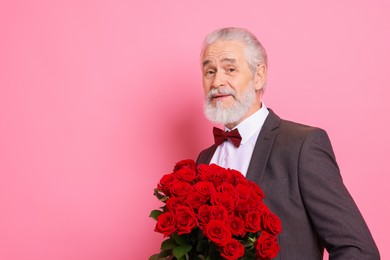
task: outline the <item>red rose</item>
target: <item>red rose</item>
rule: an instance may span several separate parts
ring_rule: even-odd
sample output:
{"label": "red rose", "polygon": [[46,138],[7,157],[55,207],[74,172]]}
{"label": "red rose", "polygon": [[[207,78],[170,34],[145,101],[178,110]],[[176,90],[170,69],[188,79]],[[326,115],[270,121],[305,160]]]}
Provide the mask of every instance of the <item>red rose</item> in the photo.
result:
{"label": "red rose", "polygon": [[257,204],[256,211],[260,212],[261,215],[269,211],[269,210],[266,204],[261,201],[258,203]]}
{"label": "red rose", "polygon": [[245,228],[245,224],[244,220],[239,217],[233,216],[230,220],[230,224],[231,232],[233,235],[238,236],[244,237],[245,233],[246,233]]}
{"label": "red rose", "polygon": [[235,203],[232,197],[226,193],[222,193],[216,192],[217,193],[213,193],[210,198],[210,203],[213,205],[220,205],[224,206],[226,210],[230,213],[234,210],[235,206]]}
{"label": "red rose", "polygon": [[178,198],[172,197],[173,198],[169,198],[165,201],[166,205],[168,211],[172,211],[174,212],[178,206],[184,206],[184,200],[182,198]]}
{"label": "red rose", "polygon": [[213,183],[209,181],[199,181],[194,185],[194,189],[201,194],[209,196],[213,193],[216,192],[215,188]]}
{"label": "red rose", "polygon": [[216,187],[222,183],[223,181],[223,172],[225,172],[227,170],[215,164],[210,164],[212,165],[199,165],[198,167],[199,179],[203,181],[212,181]]}
{"label": "red rose", "polygon": [[194,161],[190,159],[186,159],[186,160],[179,161],[174,167],[174,172],[175,172],[183,168],[188,168],[194,170],[196,169],[196,165],[195,161]]}
{"label": "red rose", "polygon": [[235,213],[239,215],[240,217],[245,218],[245,216],[249,210],[250,209],[247,200],[242,199],[238,199],[237,201],[236,199],[235,212]]}
{"label": "red rose", "polygon": [[188,167],[185,167],[181,168],[175,172],[175,175],[179,180],[191,183],[197,178],[197,173],[195,170]]}
{"label": "red rose", "polygon": [[278,244],[276,236],[271,235],[265,232],[263,232],[260,236],[255,243],[255,248],[259,259],[262,260],[267,260],[276,257],[280,249],[280,248]]}
{"label": "red rose", "polygon": [[176,225],[178,232],[179,235],[184,234],[190,233],[193,227],[194,228],[197,224],[197,220],[195,214],[191,208],[184,206],[179,206],[176,210],[175,214],[176,220]]}
{"label": "red rose", "polygon": [[248,184],[252,192],[254,192],[258,195],[259,195],[262,200],[265,196],[264,193],[260,187],[255,182],[249,181],[248,180]]}
{"label": "red rose", "polygon": [[231,238],[227,243],[226,245],[222,247],[222,250],[221,255],[224,259],[231,260],[235,260],[243,256],[245,252],[245,248],[243,244],[238,241],[238,240]]}
{"label": "red rose", "polygon": [[213,178],[212,180],[215,186],[217,187],[224,182],[223,177],[222,171],[218,171],[214,173]]}
{"label": "red rose", "polygon": [[263,213],[269,210],[267,206],[263,201],[262,199],[257,193],[251,192],[250,197],[245,200],[249,209],[249,211],[258,211],[261,213]]}
{"label": "red rose", "polygon": [[219,246],[223,246],[227,244],[231,238],[231,234],[229,226],[224,222],[220,220],[210,220],[210,222],[205,225],[203,231],[204,235],[214,243]]}
{"label": "red rose", "polygon": [[208,199],[208,197],[197,192],[192,192],[186,197],[186,201],[187,205],[193,208],[198,209],[198,208],[206,203]]}
{"label": "red rose", "polygon": [[235,179],[233,173],[232,175],[232,171],[236,171],[232,169],[225,169],[225,170],[221,172],[221,174],[223,181],[231,184],[235,184]]}
{"label": "red rose", "polygon": [[229,217],[228,212],[224,206],[220,205],[215,205],[210,207],[212,213],[213,219],[218,220],[219,220],[223,221],[227,223],[229,221]]}
{"label": "red rose", "polygon": [[247,198],[247,202],[249,206],[250,211],[258,211],[263,212],[266,206],[262,201],[257,195],[253,195],[253,197],[251,197]]}
{"label": "red rose", "polygon": [[261,226],[263,230],[272,235],[276,235],[280,233],[282,230],[281,222],[279,218],[273,213],[269,211],[268,211],[261,215]]}
{"label": "red rose", "polygon": [[235,195],[235,188],[232,184],[227,182],[223,182],[222,184],[217,187],[217,191],[221,193],[226,193],[233,197],[234,199]]}
{"label": "red rose", "polygon": [[199,221],[199,223],[202,227],[203,226],[209,222],[212,218],[212,214],[211,207],[207,205],[202,205],[204,206],[199,207],[197,216]]}
{"label": "red rose", "polygon": [[176,226],[175,228],[176,223],[175,216],[173,213],[169,212],[164,212],[166,213],[163,213],[157,217],[157,222],[154,231],[161,233],[165,236],[169,236],[175,232],[176,230]]}
{"label": "red rose", "polygon": [[248,181],[242,173],[236,170],[232,169],[229,171],[232,176],[233,176],[234,180],[234,181],[233,185],[237,185],[238,183],[247,184]]}
{"label": "red rose", "polygon": [[261,220],[261,216],[259,212],[255,211],[251,211],[245,215],[245,221],[246,231],[255,233],[261,230],[260,222]]}
{"label": "red rose", "polygon": [[192,185],[186,182],[180,181],[178,181],[171,186],[170,191],[171,195],[175,197],[185,197],[189,195],[193,190],[193,189]]}
{"label": "red rose", "polygon": [[168,196],[170,196],[169,190],[171,186],[177,182],[178,182],[178,180],[175,176],[174,174],[170,173],[165,175],[161,178],[157,187],[158,187],[158,189],[165,193]]}
{"label": "red rose", "polygon": [[249,198],[251,194],[251,193],[250,189],[248,185],[245,185],[240,183],[236,185],[235,190],[237,194],[241,199],[245,199],[245,200]]}
{"label": "red rose", "polygon": [[198,176],[199,180],[204,181],[212,181],[214,172],[214,167],[211,166],[214,164],[210,165],[201,164],[197,166],[198,174]]}

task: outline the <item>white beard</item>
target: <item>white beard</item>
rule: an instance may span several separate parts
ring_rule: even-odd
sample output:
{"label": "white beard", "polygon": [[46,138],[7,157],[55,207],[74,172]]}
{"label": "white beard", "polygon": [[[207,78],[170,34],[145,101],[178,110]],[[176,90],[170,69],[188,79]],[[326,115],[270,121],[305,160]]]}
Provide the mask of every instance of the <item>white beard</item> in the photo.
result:
{"label": "white beard", "polygon": [[[220,123],[225,125],[238,122],[247,114],[254,103],[256,99],[256,92],[254,83],[251,81],[248,86],[244,91],[241,96],[238,96],[235,90],[229,87],[222,87],[211,89],[207,95],[205,99],[204,108],[204,113],[207,119],[215,123]],[[211,101],[212,96],[218,94],[230,94],[234,99],[232,106],[227,108],[224,106],[222,101],[217,101],[214,106]]]}

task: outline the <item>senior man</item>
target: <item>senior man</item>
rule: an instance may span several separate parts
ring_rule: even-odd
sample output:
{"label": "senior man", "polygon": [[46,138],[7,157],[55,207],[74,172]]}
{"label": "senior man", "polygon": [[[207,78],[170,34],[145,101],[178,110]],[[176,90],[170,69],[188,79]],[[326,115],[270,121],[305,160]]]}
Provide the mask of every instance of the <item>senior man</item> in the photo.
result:
{"label": "senior man", "polygon": [[201,55],[205,101],[204,109],[205,115],[212,122],[224,124],[226,130],[214,129],[216,143],[200,153],[197,163],[214,163],[224,167],[239,170],[250,180],[256,182],[263,190],[266,197],[264,201],[274,213],[278,215],[282,222],[283,230],[279,237],[280,251],[276,259],[314,260],[323,258],[324,247],[328,251],[330,259],[380,259],[378,249],[362,216],[343,183],[328,136],[324,130],[280,119],[273,111],[264,105],[262,98],[267,80],[267,56],[264,48],[252,33],[243,28],[223,28],[213,32],[206,37]]}

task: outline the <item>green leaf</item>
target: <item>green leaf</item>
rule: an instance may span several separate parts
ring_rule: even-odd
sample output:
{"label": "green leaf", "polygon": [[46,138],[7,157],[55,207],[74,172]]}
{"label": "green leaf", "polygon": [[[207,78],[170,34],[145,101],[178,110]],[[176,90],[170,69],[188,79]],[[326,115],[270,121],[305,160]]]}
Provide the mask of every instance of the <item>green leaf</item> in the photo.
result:
{"label": "green leaf", "polygon": [[173,250],[173,255],[177,258],[179,259],[186,255],[187,253],[191,251],[192,247],[191,245],[180,245],[182,246],[175,247]]}
{"label": "green leaf", "polygon": [[157,220],[157,217],[161,215],[163,212],[159,210],[154,210],[150,213],[149,217],[153,218],[153,219]]}
{"label": "green leaf", "polygon": [[244,241],[243,246],[244,244],[244,247],[248,248],[252,248],[253,247],[253,243],[249,241]]}
{"label": "green leaf", "polygon": [[164,241],[163,241],[161,245],[161,250],[169,250],[173,249],[178,246],[176,242],[174,242],[176,241],[172,239],[168,239]]}
{"label": "green leaf", "polygon": [[160,190],[157,189],[159,188],[155,188],[154,190],[154,194],[160,201],[165,198],[165,201],[168,197],[161,193],[160,194]]}
{"label": "green leaf", "polygon": [[166,259],[167,257],[172,255],[172,250],[162,250],[158,256],[159,256],[159,259]]}
{"label": "green leaf", "polygon": [[257,238],[255,237],[249,237],[248,240],[250,242],[253,244],[256,242]]}
{"label": "green leaf", "polygon": [[159,199],[161,202],[165,202],[169,197],[165,196],[163,198]]}
{"label": "green leaf", "polygon": [[189,244],[187,240],[186,240],[184,236],[180,235],[179,235],[175,232],[172,236],[172,237],[178,245],[187,245]]}

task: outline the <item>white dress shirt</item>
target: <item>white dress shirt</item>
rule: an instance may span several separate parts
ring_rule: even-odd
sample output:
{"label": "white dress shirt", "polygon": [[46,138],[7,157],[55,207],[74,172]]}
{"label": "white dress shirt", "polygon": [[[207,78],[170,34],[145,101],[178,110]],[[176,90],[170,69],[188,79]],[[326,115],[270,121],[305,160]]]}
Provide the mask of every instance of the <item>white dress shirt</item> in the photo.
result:
{"label": "white dress shirt", "polygon": [[[237,125],[234,129],[238,129],[242,139],[241,143],[239,147],[235,147],[230,140],[224,142],[218,146],[211,160],[210,164],[216,164],[222,167],[227,168],[234,169],[240,171],[245,177],[247,172],[256,141],[259,134],[263,125],[265,120],[269,113],[268,109],[265,106],[263,102],[260,109]],[[233,130],[225,127],[225,130]]]}

